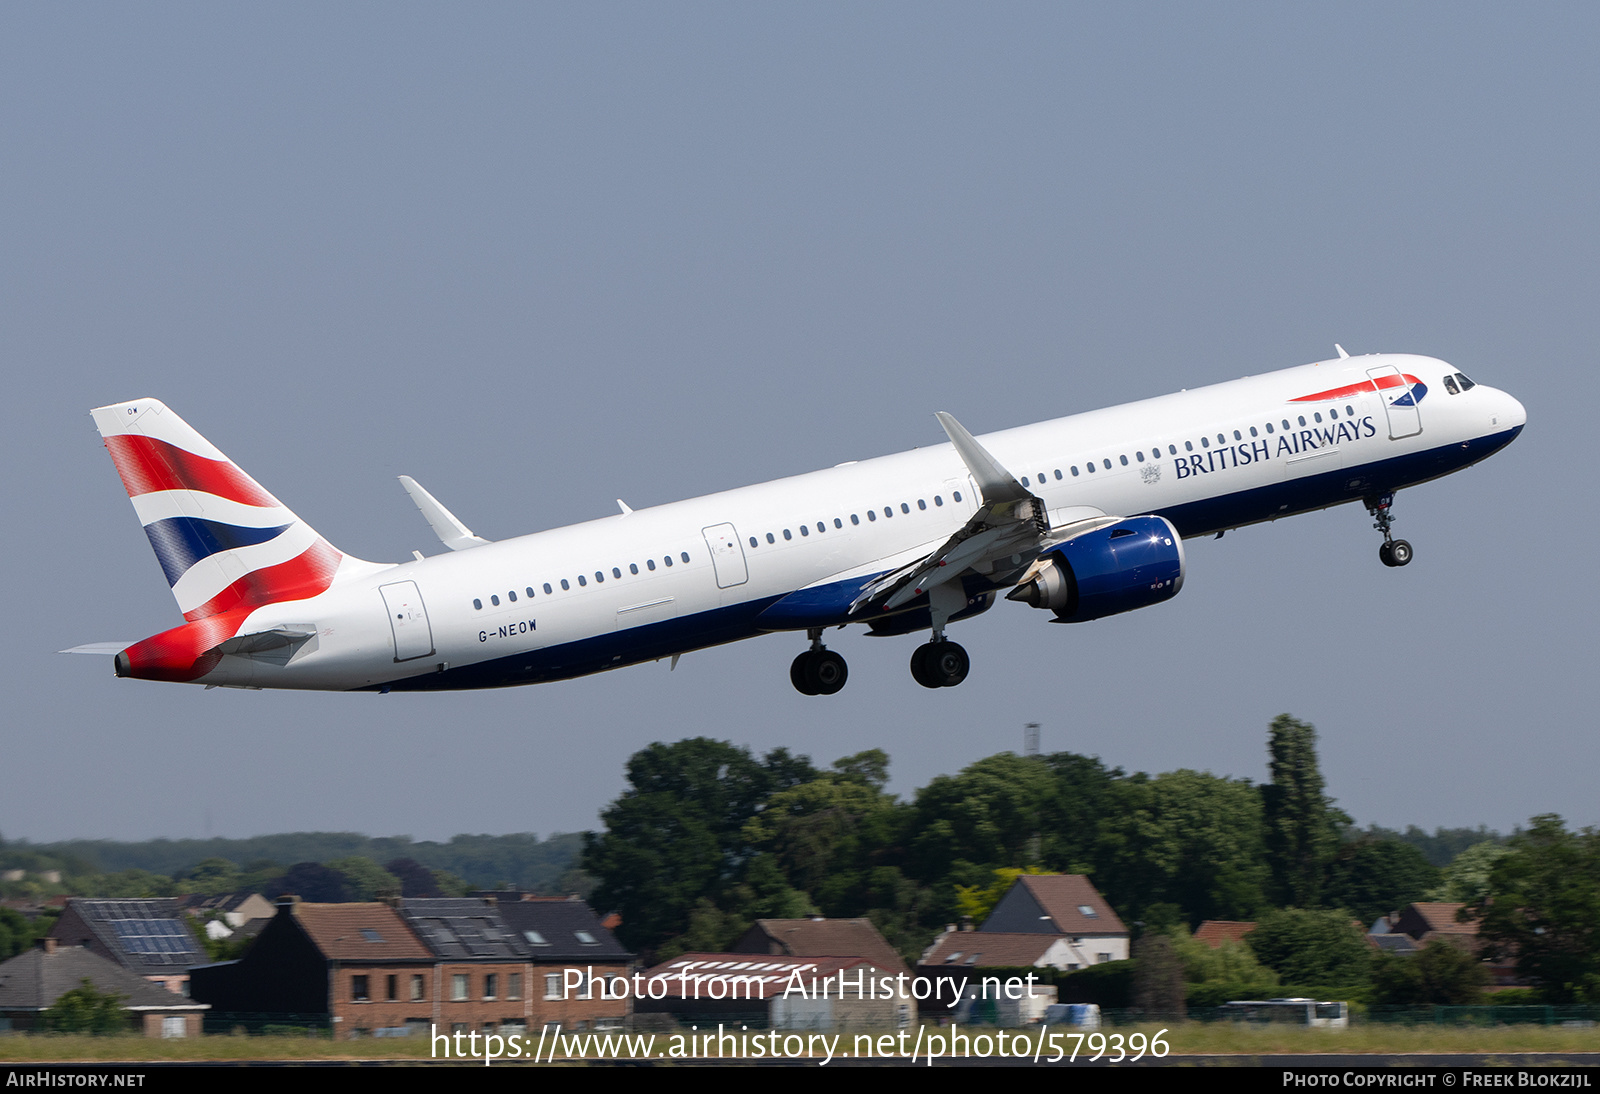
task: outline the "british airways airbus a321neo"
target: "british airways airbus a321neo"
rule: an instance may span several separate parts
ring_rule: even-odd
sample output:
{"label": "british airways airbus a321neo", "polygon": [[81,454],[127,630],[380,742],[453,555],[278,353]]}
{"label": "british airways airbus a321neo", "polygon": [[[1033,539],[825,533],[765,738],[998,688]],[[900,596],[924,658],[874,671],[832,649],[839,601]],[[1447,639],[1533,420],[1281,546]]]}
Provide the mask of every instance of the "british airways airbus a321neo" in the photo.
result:
{"label": "british airways airbus a321neo", "polygon": [[836,693],[846,684],[847,663],[821,641],[828,628],[860,623],[876,635],[929,634],[911,655],[911,676],[926,688],[955,686],[968,675],[969,655],[946,635],[950,624],[988,610],[1000,595],[1069,623],[1159,604],[1177,594],[1184,580],[1184,539],[1359,500],[1375,519],[1383,564],[1401,568],[1412,560],[1411,544],[1391,536],[1394,492],[1468,467],[1512,442],[1526,423],[1522,404],[1435,359],[1408,355],[1347,356],[1336,359],[973,438],[949,413],[936,415],[950,443],[637,511],[502,541],[480,539],[412,479],[400,480],[449,552],[386,566],[342,554],[161,402],[141,398],[91,412],[187,623],[133,644],[105,643],[70,650],[114,654],[117,676],[249,688],[432,690],[508,686],[569,678],[772,632],[803,632],[810,644],[790,666],[792,685],[807,695]]}

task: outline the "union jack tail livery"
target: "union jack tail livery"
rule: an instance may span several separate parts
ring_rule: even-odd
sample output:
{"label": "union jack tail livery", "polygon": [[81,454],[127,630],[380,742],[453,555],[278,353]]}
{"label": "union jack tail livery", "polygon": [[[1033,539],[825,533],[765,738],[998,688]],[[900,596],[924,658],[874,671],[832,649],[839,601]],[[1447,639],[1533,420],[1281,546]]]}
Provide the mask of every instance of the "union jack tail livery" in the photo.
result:
{"label": "union jack tail livery", "polygon": [[314,596],[328,589],[343,555],[159,400],[142,399],[95,409],[93,417],[185,619],[192,622],[244,608]]}
{"label": "union jack tail livery", "polygon": [[250,612],[265,605],[316,597],[332,585],[344,556],[163,403],[154,399],[140,399],[95,409],[91,413],[187,624],[133,645],[119,657],[119,673],[165,679],[196,679],[221,655],[207,652],[236,634]]}

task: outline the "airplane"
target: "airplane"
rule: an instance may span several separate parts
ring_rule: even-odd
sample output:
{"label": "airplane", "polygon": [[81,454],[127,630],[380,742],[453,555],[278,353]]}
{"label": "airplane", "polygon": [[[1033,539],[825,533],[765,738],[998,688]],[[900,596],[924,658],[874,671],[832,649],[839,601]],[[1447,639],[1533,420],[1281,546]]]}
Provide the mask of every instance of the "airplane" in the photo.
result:
{"label": "airplane", "polygon": [[424,691],[511,686],[566,679],[650,661],[772,632],[803,634],[809,644],[791,663],[791,684],[804,695],[836,694],[849,678],[846,661],[822,642],[826,630],[860,624],[879,637],[927,632],[910,659],[912,679],[928,689],[959,685],[969,674],[970,657],[946,630],[1005,599],[1048,613],[1051,622],[1082,622],[1166,602],[1184,585],[1184,540],[1358,500],[1383,536],[1379,559],[1390,568],[1409,565],[1414,549],[1392,535],[1394,493],[1471,466],[1511,443],[1527,421],[1521,403],[1433,358],[1404,354],[1350,355],[1337,345],[1338,358],[976,437],[946,412],[935,415],[950,442],[638,511],[622,502],[615,516],[495,542],[483,540],[409,476],[400,481],[448,552],[397,564],[363,562],[338,550],[162,403],[145,397],[91,411],[186,622],[136,643],[93,643],[63,652],[112,654],[117,677],[256,689]]}

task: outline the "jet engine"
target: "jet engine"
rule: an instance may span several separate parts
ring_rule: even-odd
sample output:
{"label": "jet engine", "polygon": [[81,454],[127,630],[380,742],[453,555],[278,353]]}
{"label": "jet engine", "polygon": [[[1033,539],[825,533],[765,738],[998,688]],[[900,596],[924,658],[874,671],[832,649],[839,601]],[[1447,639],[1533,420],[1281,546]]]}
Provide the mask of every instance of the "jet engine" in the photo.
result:
{"label": "jet engine", "polygon": [[1183,585],[1184,555],[1181,538],[1169,521],[1156,515],[1129,518],[1078,536],[1050,548],[1029,570],[1022,581],[1006,595],[1008,599],[1055,612],[1057,622],[1082,622],[1136,609],[1171,599]]}

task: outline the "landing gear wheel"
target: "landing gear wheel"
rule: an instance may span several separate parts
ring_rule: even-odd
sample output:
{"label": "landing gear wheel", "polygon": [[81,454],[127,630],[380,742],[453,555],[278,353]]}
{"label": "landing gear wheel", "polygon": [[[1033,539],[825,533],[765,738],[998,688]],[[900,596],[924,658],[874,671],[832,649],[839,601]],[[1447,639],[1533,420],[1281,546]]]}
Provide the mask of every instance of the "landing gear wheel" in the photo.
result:
{"label": "landing gear wheel", "polygon": [[1407,565],[1412,560],[1414,552],[1408,541],[1402,540],[1394,540],[1388,545],[1388,564],[1395,567],[1401,567]]}
{"label": "landing gear wheel", "polygon": [[805,695],[813,695],[818,694],[817,690],[808,682],[806,669],[812,653],[807,651],[798,655],[791,664],[790,674],[792,683],[796,690]]}
{"label": "landing gear wheel", "polygon": [[803,655],[806,661],[802,674],[809,689],[808,694],[834,695],[844,687],[848,677],[848,669],[845,659],[837,653],[829,650],[809,651]]}
{"label": "landing gear wheel", "polygon": [[927,664],[932,671],[940,677],[943,687],[956,687],[965,680],[970,669],[970,660],[963,647],[955,643],[946,641],[937,644],[929,655]]}
{"label": "landing gear wheel", "polygon": [[967,677],[970,667],[970,660],[964,648],[953,642],[941,641],[923,644],[915,650],[911,659],[911,671],[916,682],[927,688],[951,687],[960,684]]}
{"label": "landing gear wheel", "polygon": [[920,685],[930,689],[944,686],[942,678],[936,677],[929,669],[929,654],[935,648],[931,642],[918,646],[911,657],[910,666],[913,678]]}
{"label": "landing gear wheel", "polygon": [[1383,542],[1379,548],[1379,552],[1380,561],[1387,567],[1394,567],[1396,564],[1393,560],[1391,552],[1392,543],[1388,542]]}

